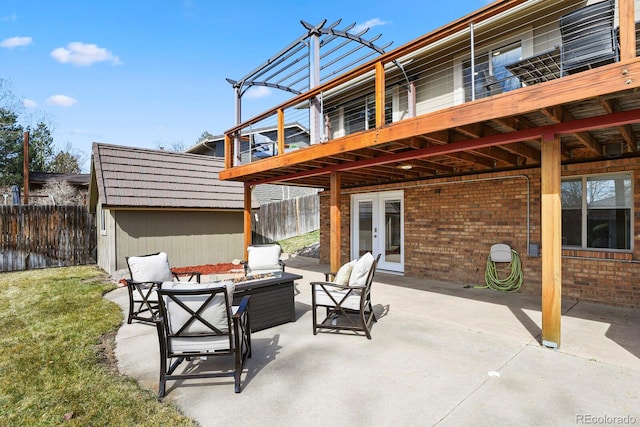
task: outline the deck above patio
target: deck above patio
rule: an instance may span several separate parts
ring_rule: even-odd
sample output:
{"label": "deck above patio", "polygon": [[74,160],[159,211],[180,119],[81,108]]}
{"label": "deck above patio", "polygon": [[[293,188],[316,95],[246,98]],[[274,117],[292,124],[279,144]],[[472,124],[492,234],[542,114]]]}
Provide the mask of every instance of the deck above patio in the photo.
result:
{"label": "deck above patio", "polygon": [[[614,52],[608,57],[571,70],[563,64],[569,42],[564,38],[563,19],[591,6],[585,1],[530,1],[514,0],[495,2],[473,13],[314,87],[308,87],[298,95],[226,132],[226,167],[219,178],[242,181],[250,185],[272,182],[328,188],[330,173],[340,172],[343,188],[532,166],[540,165],[540,140],[556,134],[561,138],[563,162],[637,154],[637,140],[640,135],[640,102],[636,92],[640,86],[640,61],[637,57],[637,31],[635,23],[640,1],[627,0],[597,2],[602,7],[610,5],[610,43]],[[260,142],[251,137],[251,129],[266,127],[278,129],[276,141]],[[284,128],[291,123],[301,124],[308,132],[286,133]],[[322,31],[324,23],[314,29]]]}

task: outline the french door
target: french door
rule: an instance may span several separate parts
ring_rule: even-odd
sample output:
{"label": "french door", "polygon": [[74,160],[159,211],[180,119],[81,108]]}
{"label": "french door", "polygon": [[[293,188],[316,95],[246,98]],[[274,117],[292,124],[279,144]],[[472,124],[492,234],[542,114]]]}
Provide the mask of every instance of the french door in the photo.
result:
{"label": "french door", "polygon": [[381,254],[378,269],[396,272],[404,272],[404,223],[403,192],[399,191],[361,194],[352,195],[351,234],[352,249],[351,258],[356,258],[369,251],[375,256]]}

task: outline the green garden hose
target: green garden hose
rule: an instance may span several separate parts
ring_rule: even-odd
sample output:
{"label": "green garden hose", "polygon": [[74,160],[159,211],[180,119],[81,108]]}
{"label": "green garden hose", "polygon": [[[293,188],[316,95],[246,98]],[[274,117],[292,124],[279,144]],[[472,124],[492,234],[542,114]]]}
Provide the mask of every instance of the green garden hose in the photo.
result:
{"label": "green garden hose", "polygon": [[[515,292],[519,290],[523,282],[523,275],[519,255],[516,251],[512,249],[512,261],[502,268],[497,268],[495,262],[491,260],[491,255],[488,256],[487,261],[485,275],[485,280],[486,286],[475,286],[478,288],[488,288],[504,292]],[[499,276],[508,270],[510,267],[510,272],[508,276],[502,279]]]}

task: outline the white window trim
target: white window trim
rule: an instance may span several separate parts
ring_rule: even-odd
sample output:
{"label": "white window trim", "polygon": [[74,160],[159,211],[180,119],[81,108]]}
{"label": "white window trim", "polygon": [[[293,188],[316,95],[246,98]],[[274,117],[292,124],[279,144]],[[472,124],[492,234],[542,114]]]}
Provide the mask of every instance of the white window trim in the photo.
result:
{"label": "white window trim", "polygon": [[634,205],[635,207],[634,198],[635,191],[634,184],[634,175],[633,171],[623,170],[624,171],[592,174],[582,174],[563,177],[562,181],[580,180],[582,186],[590,178],[602,178],[629,175],[631,190],[630,219],[630,249],[600,248],[595,248],[587,247],[586,241],[587,235],[587,223],[585,217],[588,210],[586,202],[586,195],[583,191],[581,209],[581,214],[583,215],[581,235],[581,246],[567,245],[562,245],[562,249],[571,250],[591,251],[596,252],[607,252],[630,253],[634,251],[635,222]]}

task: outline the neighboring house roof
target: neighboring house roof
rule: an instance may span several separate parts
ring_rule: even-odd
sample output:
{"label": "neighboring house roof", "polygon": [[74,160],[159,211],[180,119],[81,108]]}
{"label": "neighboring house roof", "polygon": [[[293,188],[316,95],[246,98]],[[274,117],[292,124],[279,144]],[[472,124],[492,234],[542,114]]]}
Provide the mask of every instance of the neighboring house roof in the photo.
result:
{"label": "neighboring house roof", "polygon": [[[320,189],[314,188],[269,184],[256,185],[252,192],[252,197],[261,205],[277,201],[290,199],[318,193]],[[219,157],[224,159],[224,135],[218,135],[206,140],[201,141],[186,150],[187,153]],[[285,137],[289,139],[294,139],[299,136],[306,139],[305,143],[300,143],[300,147],[308,146],[308,130],[298,123],[293,123],[285,125]],[[272,141],[277,141],[277,127],[265,127],[263,128],[256,128],[243,134],[245,136],[250,134],[259,135]],[[267,155],[272,156],[273,152]]]}
{"label": "neighboring house roof", "polygon": [[59,173],[37,172],[29,172],[29,185],[38,185],[42,186],[48,182],[53,181],[66,182],[76,187],[88,187],[90,180],[90,174],[73,174]]}
{"label": "neighboring house roof", "polygon": [[[199,141],[194,145],[188,148],[185,152],[189,153],[211,155],[220,157],[224,157],[224,134],[213,136],[212,138]],[[285,131],[285,140],[294,143],[300,147],[297,148],[308,146],[309,132],[305,127],[298,123],[290,123],[284,125]],[[254,135],[258,144],[264,141],[269,141],[273,142],[277,141],[277,126],[267,126],[269,127],[254,128],[249,131],[242,132],[242,136]]]}
{"label": "neighboring house roof", "polygon": [[224,168],[224,161],[214,157],[182,153],[94,143],[92,150],[90,197],[90,210],[94,211],[99,195],[104,208],[175,208],[198,209],[225,209],[236,210],[244,208],[243,183],[218,180],[218,172]]}

